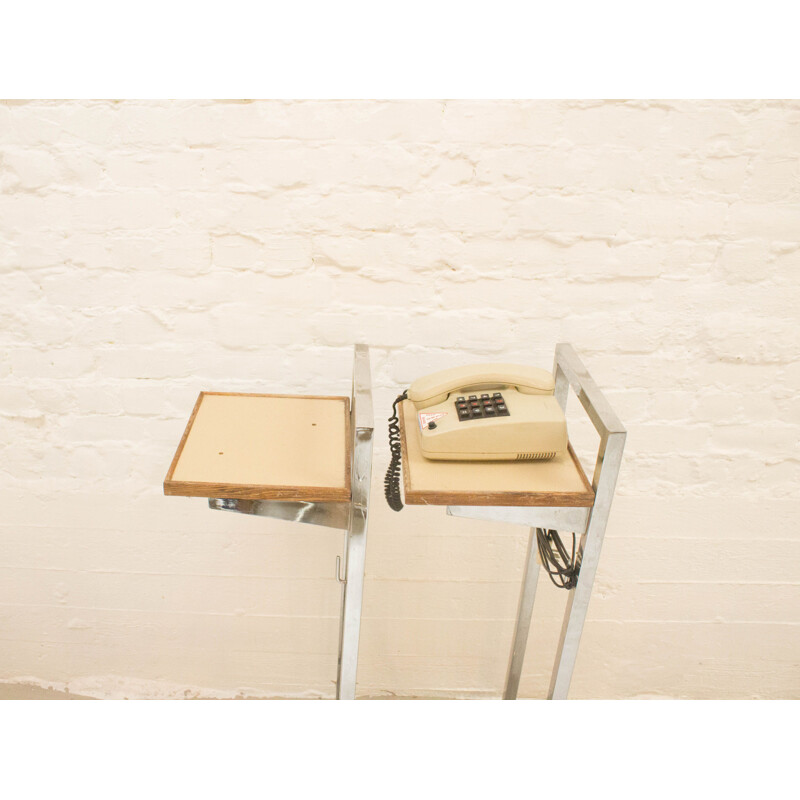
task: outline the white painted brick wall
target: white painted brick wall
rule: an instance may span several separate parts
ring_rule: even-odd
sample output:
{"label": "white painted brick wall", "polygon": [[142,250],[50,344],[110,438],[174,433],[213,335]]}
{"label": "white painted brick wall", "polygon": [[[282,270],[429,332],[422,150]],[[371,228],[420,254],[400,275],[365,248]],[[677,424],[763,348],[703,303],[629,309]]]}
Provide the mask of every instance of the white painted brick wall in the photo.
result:
{"label": "white painted brick wall", "polygon": [[[348,393],[353,342],[370,343],[375,386],[376,452],[359,683],[360,695],[470,696],[498,694],[505,670],[527,532],[451,518],[434,509],[386,510],[380,491],[387,458],[385,423],[393,397],[415,377],[453,364],[502,359],[550,367],[555,342],[571,341],[629,428],[626,456],[572,689],[572,697],[798,697],[800,389],[800,101],[666,102],[39,102],[0,102],[0,472],[0,680],[60,686],[98,696],[332,695],[339,595],[332,568],[342,538],[274,521],[211,513],[201,500],[162,497],[160,486],[198,390]],[[542,583],[520,693],[543,697],[563,609],[564,594]],[[590,468],[595,435],[572,403],[570,432]]]}

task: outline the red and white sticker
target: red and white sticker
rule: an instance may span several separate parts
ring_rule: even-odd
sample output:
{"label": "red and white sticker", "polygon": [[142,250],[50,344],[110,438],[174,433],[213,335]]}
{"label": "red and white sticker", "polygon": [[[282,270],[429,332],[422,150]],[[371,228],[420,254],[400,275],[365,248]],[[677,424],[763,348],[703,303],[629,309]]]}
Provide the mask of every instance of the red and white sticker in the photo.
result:
{"label": "red and white sticker", "polygon": [[448,412],[431,412],[433,413],[418,412],[418,420],[420,427],[423,431],[428,428],[431,422],[437,420],[442,417],[446,416]]}

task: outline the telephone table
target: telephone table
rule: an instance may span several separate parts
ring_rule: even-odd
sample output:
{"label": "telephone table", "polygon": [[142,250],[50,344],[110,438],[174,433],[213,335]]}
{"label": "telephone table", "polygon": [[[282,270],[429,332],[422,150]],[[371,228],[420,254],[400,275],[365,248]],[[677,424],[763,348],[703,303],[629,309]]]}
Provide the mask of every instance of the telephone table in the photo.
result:
{"label": "telephone table", "polygon": [[566,408],[568,390],[571,386],[601,438],[591,485],[570,445],[566,454],[548,461],[492,462],[437,461],[423,458],[417,435],[406,436],[406,431],[417,427],[415,406],[407,399],[401,404],[400,422],[405,504],[446,505],[448,515],[524,525],[530,527],[524,577],[519,600],[517,618],[503,695],[504,699],[516,699],[531,620],[539,572],[537,559],[536,528],[573,532],[580,536],[578,559],[580,569],[576,586],[570,589],[548,694],[549,699],[567,698],[620,465],[627,432],[570,344],[557,344],[554,363],[555,395],[562,409]]}
{"label": "telephone table", "polygon": [[336,557],[336,576],[342,586],[336,688],[336,699],[354,699],[355,692],[364,574],[368,508],[372,463],[373,419],[369,351],[365,345],[355,345],[351,398],[201,392],[164,481],[164,494],[208,498],[209,508],[281,519],[344,530],[344,576],[340,556]]}

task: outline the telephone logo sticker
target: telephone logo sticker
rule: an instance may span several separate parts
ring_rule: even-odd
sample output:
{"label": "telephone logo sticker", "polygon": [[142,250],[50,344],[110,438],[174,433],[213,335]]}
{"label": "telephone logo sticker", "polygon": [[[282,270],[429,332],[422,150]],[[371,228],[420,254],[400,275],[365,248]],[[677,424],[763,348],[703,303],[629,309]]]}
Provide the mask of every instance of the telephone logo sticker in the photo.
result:
{"label": "telephone logo sticker", "polygon": [[448,412],[431,412],[433,413],[418,412],[418,420],[420,427],[423,431],[428,428],[430,423],[442,417],[446,416]]}

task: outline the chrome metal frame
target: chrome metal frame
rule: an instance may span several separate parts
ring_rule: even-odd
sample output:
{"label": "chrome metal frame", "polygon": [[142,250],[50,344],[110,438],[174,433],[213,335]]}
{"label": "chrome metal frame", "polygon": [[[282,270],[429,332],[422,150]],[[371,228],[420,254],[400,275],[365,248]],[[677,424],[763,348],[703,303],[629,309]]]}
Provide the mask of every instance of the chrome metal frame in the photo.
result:
{"label": "chrome metal frame", "polygon": [[355,350],[351,399],[351,426],[352,436],[350,520],[345,536],[345,574],[343,582],[337,565],[337,576],[343,584],[339,642],[339,657],[337,673],[337,699],[355,699],[355,693],[363,591],[368,512],[372,468],[373,434],[374,419],[373,414],[369,353],[366,345],[356,345]]}
{"label": "chrome metal frame", "polygon": [[517,618],[503,697],[515,700],[519,685],[538,578],[539,566],[536,560],[536,527],[551,528],[580,534],[579,556],[580,570],[577,584],[569,593],[548,694],[548,699],[566,699],[575,665],[580,641],[624,449],[626,430],[571,346],[563,343],[556,346],[554,363],[555,395],[562,409],[566,409],[568,389],[572,388],[600,436],[600,443],[592,481],[595,497],[592,508],[536,507],[491,507],[449,506],[446,513],[455,516],[506,522],[531,526],[525,572],[520,595]]}
{"label": "chrome metal frame", "polygon": [[350,410],[351,452],[351,498],[349,503],[280,501],[272,500],[209,499],[210,508],[324,526],[345,531],[344,548],[344,577],[341,573],[342,558],[336,556],[336,576],[342,586],[336,688],[336,699],[355,699],[364,573],[368,512],[372,465],[373,413],[369,351],[367,345],[357,344],[354,349],[354,360]]}

